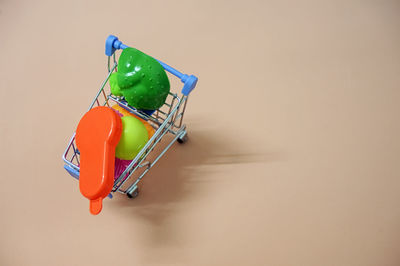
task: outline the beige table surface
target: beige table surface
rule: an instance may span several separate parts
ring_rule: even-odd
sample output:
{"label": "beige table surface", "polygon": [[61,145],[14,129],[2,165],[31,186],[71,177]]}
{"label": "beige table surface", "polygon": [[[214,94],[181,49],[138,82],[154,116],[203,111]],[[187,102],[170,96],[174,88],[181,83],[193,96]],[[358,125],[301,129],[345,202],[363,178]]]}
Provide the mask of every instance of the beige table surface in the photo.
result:
{"label": "beige table surface", "polygon": [[[373,266],[400,265],[400,3],[396,1],[219,1],[37,1],[1,0],[0,5],[0,85],[1,91],[0,164],[0,265],[195,265],[227,265]],[[112,33],[120,39],[185,72],[198,75],[199,82],[189,101],[186,118],[190,139],[186,145],[175,145],[146,176],[139,199],[130,200],[122,195],[105,201],[101,216],[89,215],[87,200],[80,195],[78,183],[64,171],[61,156],[68,140],[98,89],[106,73],[105,38]]]}

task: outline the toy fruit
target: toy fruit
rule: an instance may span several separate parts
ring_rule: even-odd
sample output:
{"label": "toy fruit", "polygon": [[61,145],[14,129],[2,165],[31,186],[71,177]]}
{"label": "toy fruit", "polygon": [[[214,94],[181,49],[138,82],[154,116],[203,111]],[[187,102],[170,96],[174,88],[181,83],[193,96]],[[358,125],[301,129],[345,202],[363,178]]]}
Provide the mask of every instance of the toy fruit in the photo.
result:
{"label": "toy fruit", "polygon": [[[120,176],[126,169],[132,161],[133,160],[125,160],[117,158],[115,158],[115,165],[114,180],[117,180]],[[132,167],[134,167],[138,164],[136,164]]]}
{"label": "toy fruit", "polygon": [[110,85],[112,93],[117,96],[124,96],[129,105],[142,110],[156,110],[164,104],[170,89],[170,84],[166,72],[159,62],[153,58],[134,48],[125,48],[121,54],[118,63],[118,71],[114,73],[110,76]]}
{"label": "toy fruit", "polygon": [[117,77],[118,73],[116,72],[114,72],[110,75],[109,80],[111,92],[113,95],[118,96],[123,96],[121,91],[118,85],[117,81]]}
{"label": "toy fruit", "polygon": [[146,129],[142,122],[134,117],[130,116],[121,117],[122,123],[122,132],[120,140],[116,148],[115,152],[115,156],[120,159],[127,160],[133,160],[143,147],[144,147],[148,140],[148,134]]}
{"label": "toy fruit", "polygon": [[146,128],[146,129],[148,133],[148,137],[149,139],[154,135],[155,131],[155,129],[145,120],[128,111],[122,107],[117,104],[116,104],[111,107],[112,108],[117,111],[117,113],[121,116],[132,116],[140,120]]}
{"label": "toy fruit", "polygon": [[79,185],[81,193],[90,200],[90,213],[97,214],[102,210],[102,200],[109,194],[112,189],[114,181],[114,164],[116,147],[121,137],[122,127],[121,119],[113,109],[101,106],[102,107],[96,107],[87,112],[82,118],[79,123],[76,132],[76,143],[80,153],[80,164]]}

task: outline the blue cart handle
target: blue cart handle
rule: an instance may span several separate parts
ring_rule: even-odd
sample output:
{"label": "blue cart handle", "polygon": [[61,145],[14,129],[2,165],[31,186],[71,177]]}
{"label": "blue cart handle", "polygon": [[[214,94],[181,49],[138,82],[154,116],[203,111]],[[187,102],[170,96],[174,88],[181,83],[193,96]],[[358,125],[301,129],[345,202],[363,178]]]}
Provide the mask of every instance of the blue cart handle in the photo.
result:
{"label": "blue cart handle", "polygon": [[[184,74],[172,67],[168,65],[157,59],[156,59],[163,67],[164,69],[179,78],[184,84],[183,88],[182,89],[182,94],[188,96],[190,93],[195,87],[199,78],[195,77],[197,76]],[[111,35],[106,39],[105,48],[105,54],[108,56],[112,56],[116,50],[128,48],[128,46],[119,41],[117,37],[113,35]]]}

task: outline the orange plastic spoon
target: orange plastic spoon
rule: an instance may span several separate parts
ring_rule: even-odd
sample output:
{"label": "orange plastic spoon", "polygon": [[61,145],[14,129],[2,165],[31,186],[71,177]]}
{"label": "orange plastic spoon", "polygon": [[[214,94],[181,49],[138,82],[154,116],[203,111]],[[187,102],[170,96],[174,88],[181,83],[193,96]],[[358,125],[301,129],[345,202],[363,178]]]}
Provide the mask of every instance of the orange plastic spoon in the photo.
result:
{"label": "orange plastic spoon", "polygon": [[90,200],[90,212],[95,215],[101,212],[102,206],[102,200],[111,192],[114,181],[114,173],[115,149],[121,136],[122,128],[122,123],[120,117],[113,109],[106,107],[95,107],[86,113],[79,122],[76,132],[76,143],[80,153],[80,175],[79,182],[81,194]]}

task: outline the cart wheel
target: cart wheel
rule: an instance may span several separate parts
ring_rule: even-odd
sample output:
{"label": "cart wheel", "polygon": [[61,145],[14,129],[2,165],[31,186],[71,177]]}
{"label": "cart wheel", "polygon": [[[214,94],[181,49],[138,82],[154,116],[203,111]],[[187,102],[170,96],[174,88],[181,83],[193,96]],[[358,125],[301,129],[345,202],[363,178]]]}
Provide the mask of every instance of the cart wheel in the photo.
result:
{"label": "cart wheel", "polygon": [[188,138],[187,134],[184,135],[184,136],[177,139],[178,143],[183,144],[187,142]]}
{"label": "cart wheel", "polygon": [[136,198],[139,194],[139,189],[138,188],[136,189],[132,192],[131,193],[127,193],[127,196],[130,198]]}

